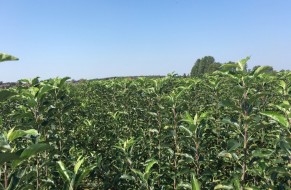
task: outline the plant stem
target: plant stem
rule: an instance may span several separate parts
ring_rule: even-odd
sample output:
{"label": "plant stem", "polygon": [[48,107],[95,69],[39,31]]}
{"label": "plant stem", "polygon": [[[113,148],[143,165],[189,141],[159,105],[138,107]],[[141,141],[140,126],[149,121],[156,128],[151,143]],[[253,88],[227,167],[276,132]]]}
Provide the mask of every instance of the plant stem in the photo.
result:
{"label": "plant stem", "polygon": [[244,146],[243,148],[244,156],[242,168],[242,178],[241,176],[242,186],[245,182],[245,178],[247,166],[246,167],[247,157],[247,149],[248,133],[248,125],[244,125]]}
{"label": "plant stem", "polygon": [[6,189],[8,186],[8,182],[7,169],[7,164],[5,161],[4,166],[4,188]]}
{"label": "plant stem", "polygon": [[[158,125],[159,129],[158,132],[159,130],[158,135],[158,160],[160,164],[161,160],[161,132],[162,124],[160,110],[158,113]],[[161,168],[159,163],[158,165],[158,170],[159,176],[161,173]],[[158,187],[160,187],[160,177],[158,179]]]}
{"label": "plant stem", "polygon": [[200,165],[199,164],[199,151],[198,153],[199,149],[199,143],[197,142],[195,142],[196,153],[195,154],[195,158],[197,166],[196,171],[196,176],[199,176]]}
{"label": "plant stem", "polygon": [[[174,156],[174,171],[176,175],[177,169],[177,155],[178,151],[177,136],[177,122],[176,120],[177,116],[175,108],[173,108],[172,111],[173,111],[174,123],[174,149],[175,147]],[[173,185],[173,189],[176,190],[177,188],[176,176],[175,175]]]}
{"label": "plant stem", "polygon": [[39,168],[39,160],[37,157],[36,171],[37,177],[36,181],[37,179],[36,184],[37,182],[36,189],[37,190],[39,189],[39,184],[40,186],[39,181],[39,170],[38,172]]}
{"label": "plant stem", "polygon": [[[242,167],[241,185],[241,190],[243,190],[243,187],[245,183],[246,172],[247,168],[247,153],[248,149],[247,145],[248,141],[248,124],[246,120],[247,120],[248,114],[248,106],[247,102],[248,90],[243,94],[243,101],[242,105],[243,111],[243,118],[244,122],[243,126],[244,130],[244,136],[243,134],[244,140],[244,145],[243,149],[244,155]],[[245,87],[245,83],[243,82],[244,87]]]}

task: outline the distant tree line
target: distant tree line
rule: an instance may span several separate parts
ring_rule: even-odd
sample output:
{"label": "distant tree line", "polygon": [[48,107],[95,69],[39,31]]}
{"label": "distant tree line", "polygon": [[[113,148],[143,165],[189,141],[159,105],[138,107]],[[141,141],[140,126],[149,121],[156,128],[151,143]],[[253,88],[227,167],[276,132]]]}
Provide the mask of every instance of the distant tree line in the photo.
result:
{"label": "distant tree line", "polygon": [[1,81],[0,82],[0,89],[5,88],[9,88],[17,85],[17,83],[15,82],[9,82],[5,83]]}
{"label": "distant tree line", "polygon": [[197,59],[191,71],[190,76],[195,77],[199,77],[207,73],[211,73],[219,69],[221,65],[221,63],[215,61],[214,57],[210,56],[206,56],[200,59]]}
{"label": "distant tree line", "polygon": [[[235,64],[235,62],[230,61],[226,63],[222,63],[218,62],[215,61],[214,57],[210,56],[205,56],[205,57],[198,59],[197,59],[192,68],[190,74],[191,77],[200,77],[207,73],[209,74],[214,72],[218,70],[220,70],[222,64]],[[263,72],[269,73],[273,73],[276,72],[273,68],[272,66],[267,66],[270,67]],[[251,69],[247,70],[250,72],[254,72],[258,67],[259,69],[260,65],[256,65],[258,66],[255,66]],[[280,70],[283,71],[285,70]]]}

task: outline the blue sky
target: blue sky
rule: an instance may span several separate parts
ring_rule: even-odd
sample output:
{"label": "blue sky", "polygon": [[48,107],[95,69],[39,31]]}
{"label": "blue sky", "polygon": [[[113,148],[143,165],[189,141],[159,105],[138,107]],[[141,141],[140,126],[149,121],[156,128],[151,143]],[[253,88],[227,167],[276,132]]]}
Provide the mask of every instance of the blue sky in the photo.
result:
{"label": "blue sky", "polygon": [[189,73],[196,59],[209,55],[213,56],[218,62],[237,61],[250,55],[249,69],[256,65],[272,65],[276,70],[291,69],[291,0],[246,0],[242,1],[222,0],[104,0],[38,0],[2,0],[0,8],[1,25],[0,30],[0,51],[14,55],[21,59],[16,62],[1,62],[0,81],[16,81],[23,78],[31,78],[39,76],[43,79],[68,76],[74,79],[88,79],[115,76],[150,75],[165,75],[172,72],[180,74]]}

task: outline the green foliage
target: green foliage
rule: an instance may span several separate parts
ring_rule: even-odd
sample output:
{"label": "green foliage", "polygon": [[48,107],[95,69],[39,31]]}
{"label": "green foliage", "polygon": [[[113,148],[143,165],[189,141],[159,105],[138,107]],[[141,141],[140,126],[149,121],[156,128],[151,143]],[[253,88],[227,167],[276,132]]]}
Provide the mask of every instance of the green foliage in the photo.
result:
{"label": "green foliage", "polygon": [[283,126],[287,128],[285,129],[289,129],[290,128],[288,120],[287,119],[289,118],[287,118],[283,115],[279,113],[272,111],[264,111],[266,112],[261,112],[262,115],[265,115],[273,119],[278,122]]}
{"label": "green foliage", "polygon": [[80,169],[80,168],[83,164],[85,160],[85,158],[82,158],[80,156],[74,166],[74,170],[73,172],[67,169],[62,161],[57,161],[58,168],[57,169],[59,173],[65,182],[63,189],[68,190],[73,190],[78,189],[79,186],[82,180],[87,177],[90,172],[95,169],[96,166],[94,165],[88,167],[83,169]]}
{"label": "green foliage", "polygon": [[274,67],[268,66],[255,66],[254,68],[253,66],[252,73],[253,71],[254,75],[257,75],[263,73],[275,73],[274,69],[272,68]]}
{"label": "green foliage", "polygon": [[87,81],[76,84],[67,83],[68,78],[59,78],[41,81],[37,78],[30,80],[21,80],[19,86],[6,90],[6,95],[0,103],[0,188],[5,189],[129,189],[182,189],[288,189],[290,185],[290,137],[291,109],[290,104],[291,82],[291,72],[268,73],[264,67],[259,67],[253,72],[247,72],[246,67],[248,58],[234,64],[227,64],[218,71],[200,78],[180,78],[173,75],[157,79],[141,78],[133,79],[117,79],[98,81]]}
{"label": "green foliage", "polygon": [[192,174],[191,185],[192,189],[191,187],[191,190],[200,190],[200,185],[194,174]]}
{"label": "green foliage", "polygon": [[16,93],[10,90],[0,90],[0,102],[4,102],[5,101],[10,97],[16,94]]}
{"label": "green foliage", "polygon": [[19,60],[19,59],[11,55],[3,53],[0,53],[0,62],[9,61]]}

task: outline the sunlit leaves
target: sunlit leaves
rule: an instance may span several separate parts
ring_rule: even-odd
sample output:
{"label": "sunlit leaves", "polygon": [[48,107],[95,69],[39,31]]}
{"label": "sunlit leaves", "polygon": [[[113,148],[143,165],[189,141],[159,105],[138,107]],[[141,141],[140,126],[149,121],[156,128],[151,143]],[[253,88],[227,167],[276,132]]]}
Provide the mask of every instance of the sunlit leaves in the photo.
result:
{"label": "sunlit leaves", "polygon": [[251,57],[246,57],[246,58],[239,61],[238,62],[238,67],[237,69],[238,71],[242,71],[246,72],[247,70],[247,63],[250,58]]}
{"label": "sunlit leaves", "polygon": [[192,190],[200,190],[200,185],[194,173],[192,173],[191,178],[191,186]]}
{"label": "sunlit leaves", "polygon": [[33,129],[25,130],[14,130],[14,128],[13,128],[10,130],[9,131],[7,135],[7,137],[10,142],[15,140],[16,139],[27,135],[31,135],[35,136],[39,135],[37,131],[38,130]]}
{"label": "sunlit leaves", "polygon": [[254,72],[254,76],[257,76],[261,74],[267,72],[265,71],[269,71],[271,67],[269,66],[261,66],[257,68]]}
{"label": "sunlit leaves", "polygon": [[50,149],[50,146],[48,144],[42,143],[38,143],[40,144],[33,144],[29,146],[25,149],[23,151],[20,156],[21,159],[25,159],[35,155],[40,152]]}
{"label": "sunlit leaves", "polygon": [[228,190],[232,190],[233,188],[233,186],[231,185],[226,185],[218,184],[220,185],[216,185],[214,188],[214,190],[223,189]]}
{"label": "sunlit leaves", "polygon": [[269,117],[280,123],[282,126],[288,129],[289,125],[288,121],[285,116],[277,112],[271,111],[264,111],[266,112],[261,112],[261,114]]}
{"label": "sunlit leaves", "polygon": [[70,183],[70,176],[63,162],[61,161],[57,161],[58,166],[57,170],[58,168],[58,171],[64,180],[68,183]]}
{"label": "sunlit leaves", "polygon": [[11,55],[3,53],[0,53],[0,62],[8,61],[12,61],[19,60],[19,59]]}
{"label": "sunlit leaves", "polygon": [[8,142],[6,136],[4,134],[0,134],[0,151],[3,151],[4,152],[11,149],[11,147]]}

